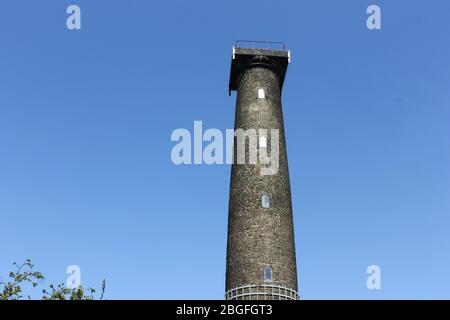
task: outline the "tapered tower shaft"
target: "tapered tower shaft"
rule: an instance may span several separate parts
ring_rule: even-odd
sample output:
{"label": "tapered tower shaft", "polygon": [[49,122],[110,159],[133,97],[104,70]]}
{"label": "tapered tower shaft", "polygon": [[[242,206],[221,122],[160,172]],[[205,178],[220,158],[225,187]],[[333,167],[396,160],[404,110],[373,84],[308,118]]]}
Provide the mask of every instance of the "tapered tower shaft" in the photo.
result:
{"label": "tapered tower shaft", "polygon": [[[234,47],[230,81],[230,91],[237,91],[235,122],[235,132],[241,129],[249,134],[245,147],[246,163],[237,164],[238,140],[235,140],[235,158],[231,173],[229,205],[226,274],[226,299],[298,299],[296,263],[290,186],[281,100],[281,91],[287,66],[290,59],[290,52],[286,50],[271,50]],[[259,155],[264,152],[271,160],[270,165],[258,157],[254,163],[249,163],[252,132],[256,132],[256,142]],[[278,159],[271,157],[277,151]]]}

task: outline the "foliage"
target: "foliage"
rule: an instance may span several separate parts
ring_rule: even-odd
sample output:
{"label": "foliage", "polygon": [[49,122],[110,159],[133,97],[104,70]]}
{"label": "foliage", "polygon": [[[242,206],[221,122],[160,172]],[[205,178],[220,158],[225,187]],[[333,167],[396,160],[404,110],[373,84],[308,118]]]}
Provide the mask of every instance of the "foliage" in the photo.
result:
{"label": "foliage", "polygon": [[[24,288],[26,285],[30,285],[34,288],[39,286],[39,282],[45,279],[42,273],[34,270],[34,266],[29,258],[25,262],[20,265],[15,262],[14,263],[16,270],[9,273],[9,281],[4,281],[0,276],[0,300],[20,300],[24,298],[23,293]],[[81,286],[74,288],[68,288],[63,283],[56,285],[51,284],[47,289],[42,290],[42,300],[95,300],[96,289],[90,288],[85,289]],[[103,300],[106,287],[106,282],[104,279],[101,284],[99,300]],[[31,299],[31,295],[27,295],[27,299]]]}

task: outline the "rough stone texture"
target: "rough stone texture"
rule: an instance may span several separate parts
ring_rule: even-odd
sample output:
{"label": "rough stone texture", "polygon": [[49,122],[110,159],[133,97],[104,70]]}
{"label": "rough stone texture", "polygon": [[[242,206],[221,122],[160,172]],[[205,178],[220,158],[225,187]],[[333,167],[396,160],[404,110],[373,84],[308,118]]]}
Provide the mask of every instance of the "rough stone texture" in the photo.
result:
{"label": "rough stone texture", "polygon": [[290,57],[290,52],[286,50],[273,50],[253,48],[254,49],[246,48],[234,48],[233,52],[234,58],[231,64],[230,73],[229,92],[237,90],[239,77],[248,67],[256,57],[270,57],[271,68],[279,77],[280,90],[282,87]]}
{"label": "rough stone texture", "polygon": [[[272,284],[280,285],[297,291],[297,278],[291,196],[281,102],[280,77],[268,65],[258,64],[250,66],[239,75],[237,91],[237,99],[235,119],[235,129],[268,129],[267,146],[269,155],[271,146],[270,129],[279,129],[279,170],[277,174],[270,176],[261,176],[260,171],[262,164],[258,161],[257,165],[247,164],[236,164],[232,165],[229,206],[227,254],[226,283],[226,291],[245,285],[261,285],[265,283],[263,273],[264,267],[271,266],[274,274]],[[261,198],[264,193],[270,195],[270,208],[262,208]],[[265,99],[258,99],[258,91],[261,87],[265,92]]]}

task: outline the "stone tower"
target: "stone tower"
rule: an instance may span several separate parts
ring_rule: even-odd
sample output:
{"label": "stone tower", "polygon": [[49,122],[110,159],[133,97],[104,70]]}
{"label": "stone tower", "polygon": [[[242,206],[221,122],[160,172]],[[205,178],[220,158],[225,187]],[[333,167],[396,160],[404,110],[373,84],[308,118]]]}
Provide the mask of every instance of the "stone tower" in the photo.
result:
{"label": "stone tower", "polygon": [[[244,136],[245,156],[246,163],[237,163],[239,139],[235,137],[234,160],[231,172],[228,225],[226,276],[226,299],[235,300],[245,299],[294,300],[298,299],[297,279],[291,195],[286,149],[281,101],[281,93],[290,55],[284,44],[260,42],[237,42],[233,49],[229,86],[229,91],[237,91],[237,97],[235,117],[235,132],[241,129],[248,134]],[[264,152],[268,155],[278,151],[278,164],[273,166],[274,170],[263,173],[262,169],[269,167],[259,156]],[[257,145],[258,157],[253,156],[253,164],[250,148],[252,140]]]}

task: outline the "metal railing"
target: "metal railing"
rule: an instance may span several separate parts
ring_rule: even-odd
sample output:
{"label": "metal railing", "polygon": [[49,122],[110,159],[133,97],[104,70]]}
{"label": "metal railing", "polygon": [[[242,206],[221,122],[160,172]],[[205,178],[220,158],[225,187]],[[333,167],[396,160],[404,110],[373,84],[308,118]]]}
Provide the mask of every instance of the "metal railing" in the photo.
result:
{"label": "metal railing", "polygon": [[287,45],[283,42],[258,41],[250,40],[237,40],[235,43],[235,48],[259,49],[279,50],[283,50],[283,51],[287,50]]}
{"label": "metal railing", "polygon": [[262,284],[260,285],[246,285],[231,289],[225,293],[225,299],[228,300],[298,300],[300,295],[294,290],[281,285],[267,284]]}

